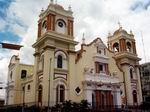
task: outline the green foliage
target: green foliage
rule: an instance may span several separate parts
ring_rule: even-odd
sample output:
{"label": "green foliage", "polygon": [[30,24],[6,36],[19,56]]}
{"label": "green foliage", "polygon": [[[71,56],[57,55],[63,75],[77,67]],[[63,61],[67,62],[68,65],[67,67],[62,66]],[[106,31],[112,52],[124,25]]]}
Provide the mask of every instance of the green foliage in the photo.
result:
{"label": "green foliage", "polygon": [[82,100],[80,104],[80,111],[83,112],[89,112],[90,108],[89,107],[90,105],[87,100]]}
{"label": "green foliage", "polygon": [[72,103],[70,99],[69,101],[67,101],[63,102],[62,107],[62,112],[71,112],[72,108]]}
{"label": "green foliage", "polygon": [[144,110],[150,110],[150,103],[148,102],[143,102],[140,106],[141,109]]}
{"label": "green foliage", "polygon": [[56,111],[67,112],[89,112],[90,110],[89,106],[91,105],[86,101],[88,100],[83,100],[79,103],[73,102],[70,100],[68,101],[66,101],[59,105],[60,104],[56,104],[53,108],[52,106],[52,111]]}

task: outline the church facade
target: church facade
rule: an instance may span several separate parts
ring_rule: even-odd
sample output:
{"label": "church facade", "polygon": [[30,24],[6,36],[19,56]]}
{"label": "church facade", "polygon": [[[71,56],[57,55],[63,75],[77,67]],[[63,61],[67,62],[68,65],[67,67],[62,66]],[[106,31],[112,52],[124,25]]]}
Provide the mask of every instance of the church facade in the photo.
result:
{"label": "church facade", "polygon": [[[33,45],[34,50],[35,48],[34,58],[35,56],[34,67],[25,68],[24,66],[23,70],[29,71],[29,74],[24,72],[22,76],[25,76],[24,80],[20,81],[20,77],[16,76],[22,74],[21,70],[17,71],[13,67],[11,70],[9,65],[9,77],[13,69],[14,71],[14,77],[16,77],[13,82],[17,82],[12,84],[11,85],[11,90],[8,84],[7,99],[7,105],[24,103],[27,104],[35,104],[41,106],[54,105],[58,103],[61,103],[66,100],[71,100],[77,102],[79,102],[84,99],[88,101],[92,106],[121,105],[137,105],[141,104],[142,100],[139,71],[138,70],[140,58],[137,57],[135,40],[132,32],[128,33],[120,26],[113,34],[109,34],[108,39],[108,48],[99,37],[87,44],[83,41],[81,45],[81,49],[77,51],[75,50],[75,46],[79,43],[74,40],[74,29],[73,23],[74,19],[72,15],[73,14],[70,7],[66,10],[61,6],[57,4],[50,3],[47,9],[42,11],[39,17],[38,26],[38,34],[36,42]],[[9,64],[16,65],[12,60]],[[17,89],[24,91],[22,92],[14,91]],[[14,60],[19,58],[20,57],[14,56]],[[14,93],[18,95],[9,95]],[[10,78],[8,78],[8,82],[10,82]],[[33,71],[32,75],[30,68]],[[25,91],[30,88],[30,91]],[[29,84],[32,87],[28,87]],[[17,101],[13,99],[18,99]]]}

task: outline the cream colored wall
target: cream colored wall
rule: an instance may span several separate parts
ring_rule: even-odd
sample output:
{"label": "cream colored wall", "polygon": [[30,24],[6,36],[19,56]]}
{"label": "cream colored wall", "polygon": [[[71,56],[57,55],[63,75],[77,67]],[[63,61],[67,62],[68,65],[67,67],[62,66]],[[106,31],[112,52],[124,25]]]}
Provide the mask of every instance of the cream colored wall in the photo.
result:
{"label": "cream colored wall", "polygon": [[82,56],[76,65],[77,68],[76,73],[77,71],[76,75],[77,73],[77,78],[78,82],[76,82],[79,86],[80,88],[81,86],[82,92],[80,96],[80,100],[84,99],[85,98],[84,89],[82,82],[85,81],[84,71],[84,67],[85,68],[93,69],[91,68],[95,69],[95,64],[93,58],[97,51],[95,46],[94,45],[93,43],[92,45],[87,47],[88,46],[83,46],[83,50],[86,50],[84,51],[83,51]]}
{"label": "cream colored wall", "polygon": [[13,95],[14,99],[13,97],[14,101],[14,104],[16,104],[20,103],[20,96],[19,85],[20,85],[18,77],[19,77],[19,59],[17,59],[15,64],[14,71],[15,78],[13,92],[14,90],[14,97]]}
{"label": "cream colored wall", "polygon": [[[80,100],[85,98],[83,87],[82,81],[84,81],[84,70],[85,66],[87,68],[91,68],[89,69],[93,68],[95,71],[95,64],[93,58],[94,56],[97,52],[97,48],[95,47],[95,43],[94,43],[89,46],[85,46],[84,45],[83,50],[86,50],[82,53],[82,57],[81,58],[76,65],[77,70],[76,71],[77,76],[76,79],[79,80],[75,83],[81,87],[83,92],[82,93],[80,97]],[[116,62],[114,58],[113,57],[114,54],[107,50],[109,49],[106,49],[106,50],[106,55],[109,59],[108,63],[109,67],[109,71],[112,75],[113,72],[116,72],[117,73],[117,77],[118,77],[121,83],[120,82],[121,86],[121,90],[123,91],[123,96],[124,94],[124,86],[122,82],[123,82],[123,74],[120,70],[116,64]]]}
{"label": "cream colored wall", "polygon": [[80,96],[79,101],[80,101],[85,98],[84,89],[82,82],[85,80],[84,75],[84,68],[86,67],[87,68],[91,68],[89,69],[94,68],[95,68],[94,64],[93,57],[96,52],[96,47],[95,49],[94,45],[88,47],[84,46],[83,49],[84,50],[86,51],[82,53],[82,56],[76,65],[77,69],[76,71],[77,77],[77,82],[76,82],[82,90],[82,92]]}
{"label": "cream colored wall", "polygon": [[[8,86],[13,85],[14,87],[15,83],[14,80],[15,82],[15,73],[14,75],[15,71],[15,68],[14,70],[15,65],[14,65],[9,67],[8,76],[8,80],[7,84]],[[6,105],[9,104],[14,104],[14,93],[13,95],[14,91],[12,89],[8,88],[6,91]],[[12,71],[12,79],[10,78],[10,74]],[[8,97],[8,101],[7,99]]]}
{"label": "cream colored wall", "polygon": [[78,96],[75,91],[76,87],[79,86],[81,87],[79,83],[79,82],[81,79],[80,80],[78,76],[81,75],[77,73],[79,72],[76,72],[80,69],[76,69],[75,60],[75,53],[69,53],[69,72],[67,80],[69,81],[69,99],[76,102],[80,102],[81,100],[81,96]]}
{"label": "cream colored wall", "polygon": [[[20,64],[19,59],[19,57],[17,60],[13,59],[12,62],[13,60],[13,66],[9,66],[8,76],[9,84],[10,85],[14,85],[14,88],[10,89],[10,93],[9,96],[11,97],[8,97],[8,104],[18,104],[23,103],[23,97],[22,99],[23,93],[22,88],[22,84],[26,83],[28,81],[28,77],[26,80],[21,80],[21,70],[27,70],[27,77],[32,74],[33,74],[33,66],[26,65],[22,64]],[[10,74],[11,70],[13,73],[12,80],[10,80]],[[28,95],[28,99],[30,98],[31,101],[32,99],[32,97],[33,95],[30,95],[30,97]],[[26,101],[27,96],[25,99]],[[31,94],[31,91],[30,93]]]}
{"label": "cream colored wall", "polygon": [[[22,87],[25,86],[25,98],[24,96],[25,100],[24,98],[25,103],[34,102],[34,97],[32,89],[33,89],[33,82],[32,84],[33,80],[33,73],[34,67],[31,65],[20,64],[19,68],[19,72],[20,76],[18,78],[20,81],[20,88],[19,88],[21,91],[21,97],[23,97],[23,94]],[[21,72],[22,70],[26,70],[27,71],[27,75],[26,79],[21,79]],[[27,86],[30,84],[31,88],[30,86],[30,90],[27,90]]]}
{"label": "cream colored wall", "polygon": [[119,70],[121,69],[117,68],[120,66],[117,66],[117,63],[115,59],[114,58],[114,53],[108,50],[108,49],[106,50],[106,54],[109,58],[109,63],[108,64],[109,68],[109,72],[110,72],[112,76],[114,72],[115,74],[116,72],[116,76],[120,79],[119,80],[121,87],[120,87],[123,93],[123,94],[120,96],[125,97],[124,84],[123,76],[123,72]]}

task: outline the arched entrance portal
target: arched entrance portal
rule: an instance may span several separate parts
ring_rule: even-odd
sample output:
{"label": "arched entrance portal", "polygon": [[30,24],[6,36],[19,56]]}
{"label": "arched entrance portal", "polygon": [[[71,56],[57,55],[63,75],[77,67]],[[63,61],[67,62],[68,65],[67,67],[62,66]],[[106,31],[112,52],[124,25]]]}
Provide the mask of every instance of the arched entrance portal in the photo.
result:
{"label": "arched entrance portal", "polygon": [[133,95],[133,102],[134,104],[137,103],[137,93],[135,89],[132,93]]}
{"label": "arched entrance portal", "polygon": [[61,103],[65,101],[65,89],[64,85],[58,85],[56,89],[56,103]]}
{"label": "arched entrance portal", "polygon": [[38,105],[41,106],[42,106],[42,92],[43,90],[42,85],[39,85],[38,92]]}

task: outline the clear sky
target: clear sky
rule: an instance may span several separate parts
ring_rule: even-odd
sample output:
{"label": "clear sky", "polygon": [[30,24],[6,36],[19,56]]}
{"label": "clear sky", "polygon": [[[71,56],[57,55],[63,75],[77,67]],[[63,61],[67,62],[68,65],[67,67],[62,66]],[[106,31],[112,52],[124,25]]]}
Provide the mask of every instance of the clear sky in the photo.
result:
{"label": "clear sky", "polygon": [[[57,3],[62,5],[66,10],[70,4],[74,13],[75,39],[80,42],[82,39],[83,32],[85,35],[86,43],[88,43],[97,37],[100,37],[106,44],[108,32],[112,33],[118,29],[118,22],[119,20],[123,28],[129,32],[132,30],[136,40],[138,55],[143,60],[139,63],[142,63],[150,61],[150,47],[149,49],[150,37],[150,0],[57,0]],[[20,44],[24,45],[24,46],[19,53],[21,60],[21,62],[29,64],[33,64],[34,60],[33,55],[34,49],[30,46],[36,41],[37,33],[37,25],[38,17],[42,8],[46,9],[50,1],[51,0],[0,0],[0,42],[8,42]],[[7,69],[9,62],[11,56],[19,52],[2,49],[0,45],[0,82],[6,82],[7,76]],[[142,42],[142,35],[143,37],[146,57],[145,61],[144,56]],[[0,97],[3,97],[4,92],[0,91]]]}

